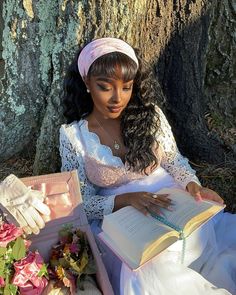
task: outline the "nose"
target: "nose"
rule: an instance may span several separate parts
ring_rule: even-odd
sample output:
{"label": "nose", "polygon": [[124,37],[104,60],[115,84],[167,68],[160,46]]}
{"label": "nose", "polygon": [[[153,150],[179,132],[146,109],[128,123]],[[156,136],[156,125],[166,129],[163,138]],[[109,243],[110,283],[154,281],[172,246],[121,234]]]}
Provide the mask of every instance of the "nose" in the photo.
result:
{"label": "nose", "polygon": [[122,98],[122,93],[120,89],[119,88],[115,88],[117,89],[114,89],[112,96],[112,101],[116,103],[117,103],[121,102]]}

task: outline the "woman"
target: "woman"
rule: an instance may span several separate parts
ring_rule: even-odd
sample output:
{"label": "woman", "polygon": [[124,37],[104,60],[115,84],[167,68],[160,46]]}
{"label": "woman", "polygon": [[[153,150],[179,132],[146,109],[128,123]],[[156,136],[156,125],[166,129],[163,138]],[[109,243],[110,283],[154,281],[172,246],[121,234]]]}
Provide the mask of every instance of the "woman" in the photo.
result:
{"label": "woman", "polygon": [[[150,211],[160,215],[162,207],[173,211],[173,205],[167,195],[154,193],[165,187],[180,187],[187,190],[197,201],[206,198],[222,203],[224,202],[217,193],[207,188],[202,187],[193,170],[186,159],[179,153],[170,127],[163,113],[155,104],[161,97],[161,92],[151,76],[151,72],[146,71],[144,65],[129,45],[120,39],[110,38],[101,38],[93,41],[82,49],[69,71],[65,81],[65,115],[69,124],[61,126],[60,135],[60,150],[62,161],[62,170],[68,170],[77,169],[81,184],[84,207],[95,234],[99,231],[103,216],[130,204],[145,214]],[[220,214],[188,238],[185,265],[181,265],[176,262],[176,258],[182,250],[178,242],[164,251],[149,263],[134,273],[124,265],[103,245],[104,260],[116,294],[190,294],[231,294],[225,290],[219,288],[225,288],[232,293],[236,291],[233,275],[236,276],[236,262],[229,264],[236,252],[236,238],[227,237],[222,226],[226,224],[232,228],[236,221],[235,217],[229,214]],[[235,248],[226,254],[218,237],[223,234],[228,241],[226,245]],[[215,259],[216,255],[220,255],[221,263],[217,265]]]}

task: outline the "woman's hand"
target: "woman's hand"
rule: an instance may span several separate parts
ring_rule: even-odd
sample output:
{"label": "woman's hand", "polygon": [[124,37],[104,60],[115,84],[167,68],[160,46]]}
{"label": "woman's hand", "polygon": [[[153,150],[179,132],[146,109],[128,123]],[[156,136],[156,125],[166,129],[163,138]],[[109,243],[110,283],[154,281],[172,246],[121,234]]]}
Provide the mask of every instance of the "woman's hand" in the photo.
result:
{"label": "woman's hand", "polygon": [[154,194],[146,192],[135,192],[133,193],[128,193],[116,196],[115,201],[114,211],[126,206],[132,206],[140,211],[144,214],[146,215],[147,213],[152,212],[159,215],[162,215],[161,210],[161,208],[164,208],[168,210],[173,211],[172,204],[172,200],[168,198],[168,194]]}
{"label": "woman's hand", "polygon": [[200,185],[194,182],[189,182],[186,187],[188,192],[194,197],[196,201],[202,201],[203,198],[217,202],[221,204],[224,204],[224,200],[214,191],[208,188],[200,186]]}

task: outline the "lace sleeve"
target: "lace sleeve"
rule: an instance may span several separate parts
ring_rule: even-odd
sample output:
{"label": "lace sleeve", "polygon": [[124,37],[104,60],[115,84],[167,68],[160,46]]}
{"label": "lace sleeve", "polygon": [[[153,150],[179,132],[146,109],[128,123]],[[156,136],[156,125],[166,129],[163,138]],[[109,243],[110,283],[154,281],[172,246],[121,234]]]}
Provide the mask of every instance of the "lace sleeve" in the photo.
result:
{"label": "lace sleeve", "polygon": [[174,177],[175,181],[179,184],[185,189],[187,184],[192,181],[197,182],[200,186],[200,182],[195,174],[195,170],[192,169],[189,163],[187,158],[183,157],[180,153],[177,146],[170,126],[163,112],[158,108],[157,110],[159,114],[160,122],[160,129],[157,136],[159,142],[162,149],[162,153],[161,166]]}
{"label": "lace sleeve", "polygon": [[78,137],[74,136],[73,131],[74,126],[67,126],[63,125],[60,129],[60,152],[61,160],[62,164],[61,171],[69,171],[77,169],[78,174],[80,181],[80,185],[84,208],[88,219],[102,219],[104,215],[109,214],[113,211],[114,205],[114,201],[115,195],[109,196],[101,196],[97,195],[99,188],[90,182],[87,177],[85,172],[83,156],[84,152],[81,144]]}

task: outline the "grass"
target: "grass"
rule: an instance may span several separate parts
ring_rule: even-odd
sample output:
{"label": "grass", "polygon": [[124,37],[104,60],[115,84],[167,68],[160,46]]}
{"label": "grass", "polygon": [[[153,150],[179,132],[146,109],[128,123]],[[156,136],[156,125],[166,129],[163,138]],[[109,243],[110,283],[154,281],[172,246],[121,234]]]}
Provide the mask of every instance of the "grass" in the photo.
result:
{"label": "grass", "polygon": [[0,164],[0,180],[2,180],[10,174],[14,174],[18,177],[32,176],[33,174],[33,160],[31,159],[26,158],[17,156],[15,156]]}

